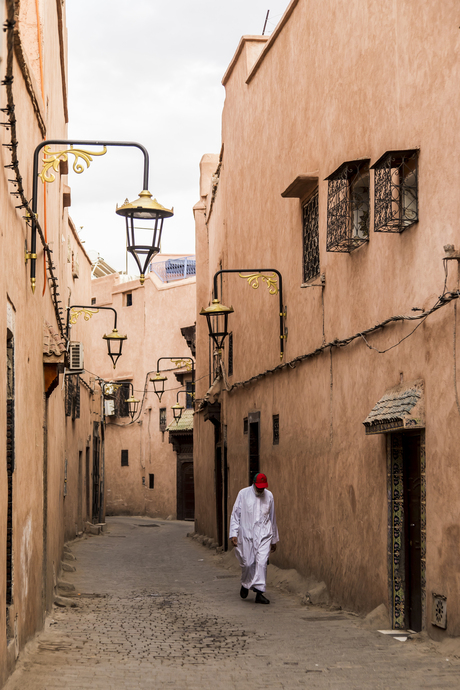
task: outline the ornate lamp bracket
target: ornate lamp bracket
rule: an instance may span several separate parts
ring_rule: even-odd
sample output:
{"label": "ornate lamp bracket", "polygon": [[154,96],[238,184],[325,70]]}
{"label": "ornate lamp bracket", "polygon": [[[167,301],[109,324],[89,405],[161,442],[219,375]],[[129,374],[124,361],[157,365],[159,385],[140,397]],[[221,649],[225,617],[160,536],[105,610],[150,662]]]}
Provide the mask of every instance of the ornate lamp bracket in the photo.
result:
{"label": "ornate lamp bracket", "polygon": [[49,170],[52,168],[57,173],[61,161],[65,162],[68,161],[68,155],[72,154],[75,158],[72,168],[77,174],[81,174],[85,169],[83,165],[79,163],[80,157],[86,164],[86,170],[90,165],[93,159],[92,156],[103,156],[107,151],[107,147],[103,145],[103,150],[98,152],[90,151],[83,149],[75,148],[71,144],[69,149],[61,150],[63,151],[52,152],[50,146],[46,145],[44,148],[45,157],[42,159],[43,165],[42,171],[38,175],[43,182],[52,183],[56,178],[55,174]]}

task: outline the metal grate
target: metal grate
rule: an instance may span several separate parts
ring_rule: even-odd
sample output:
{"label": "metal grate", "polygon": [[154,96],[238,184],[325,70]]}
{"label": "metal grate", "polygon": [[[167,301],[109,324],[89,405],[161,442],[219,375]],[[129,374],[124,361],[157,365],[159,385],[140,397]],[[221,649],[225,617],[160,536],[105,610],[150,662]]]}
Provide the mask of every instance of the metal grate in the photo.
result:
{"label": "metal grate", "polygon": [[279,414],[275,414],[277,415],[273,415],[272,421],[273,427],[273,445],[278,445],[279,443]]}
{"label": "metal grate", "polygon": [[316,192],[312,198],[303,206],[303,281],[305,282],[318,276],[320,272],[319,241],[319,225],[318,202],[318,192]]}
{"label": "metal grate", "polygon": [[443,595],[437,594],[433,592],[432,595],[432,624],[443,629],[447,629],[447,604],[446,597]]}
{"label": "metal grate", "polygon": [[418,150],[409,150],[407,151],[390,151],[384,154],[372,167],[374,171],[374,232],[383,232],[400,233],[418,221]]}
{"label": "metal grate", "polygon": [[115,416],[120,417],[129,417],[129,411],[128,406],[126,402],[130,395],[130,383],[126,382],[122,382],[117,390],[114,402],[114,406]]}
{"label": "metal grate", "polygon": [[333,173],[327,178],[328,182],[327,242],[327,251],[348,253],[367,242],[369,238],[369,171],[368,160],[345,162]]}
{"label": "metal grate", "polygon": [[186,385],[186,409],[193,409],[194,405],[194,382],[192,381],[187,381],[185,385]]}
{"label": "metal grate", "polygon": [[228,340],[228,376],[232,376],[233,374],[233,333],[229,333]]}
{"label": "metal grate", "polygon": [[159,424],[160,430],[164,432],[166,430],[167,422],[167,417],[166,408],[160,408],[159,413]]}
{"label": "metal grate", "polygon": [[65,412],[66,416],[70,416],[74,420],[80,417],[80,379],[79,375],[65,375]]}

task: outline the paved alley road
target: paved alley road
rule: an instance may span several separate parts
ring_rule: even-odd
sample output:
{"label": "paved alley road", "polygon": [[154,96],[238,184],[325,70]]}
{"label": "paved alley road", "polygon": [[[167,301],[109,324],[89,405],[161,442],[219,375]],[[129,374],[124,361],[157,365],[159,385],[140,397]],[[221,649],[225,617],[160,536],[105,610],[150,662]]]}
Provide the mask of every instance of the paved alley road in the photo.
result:
{"label": "paved alley road", "polygon": [[246,601],[240,600],[238,572],[223,568],[219,556],[185,536],[194,524],[128,517],[108,518],[108,530],[104,535],[82,538],[71,545],[77,570],[64,578],[76,586],[78,608],[56,608],[44,631],[21,654],[17,670],[5,686],[5,690],[143,690],[158,689],[217,690],[271,688],[383,689],[460,688],[460,659],[448,659],[431,650],[430,643],[411,640],[402,644],[376,632],[363,631],[358,620],[349,614],[300,605],[298,598],[278,590],[270,591],[271,606],[255,605],[252,592]]}

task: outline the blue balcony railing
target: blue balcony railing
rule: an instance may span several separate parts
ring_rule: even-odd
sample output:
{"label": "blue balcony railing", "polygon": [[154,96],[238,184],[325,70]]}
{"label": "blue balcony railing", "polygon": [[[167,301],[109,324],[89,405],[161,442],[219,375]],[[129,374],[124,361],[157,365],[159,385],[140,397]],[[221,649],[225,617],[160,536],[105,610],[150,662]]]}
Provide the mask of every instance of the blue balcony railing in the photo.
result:
{"label": "blue balcony railing", "polygon": [[154,272],[159,277],[161,281],[166,283],[192,277],[196,275],[196,260],[194,256],[169,259],[163,262],[155,262],[150,264],[149,270]]}

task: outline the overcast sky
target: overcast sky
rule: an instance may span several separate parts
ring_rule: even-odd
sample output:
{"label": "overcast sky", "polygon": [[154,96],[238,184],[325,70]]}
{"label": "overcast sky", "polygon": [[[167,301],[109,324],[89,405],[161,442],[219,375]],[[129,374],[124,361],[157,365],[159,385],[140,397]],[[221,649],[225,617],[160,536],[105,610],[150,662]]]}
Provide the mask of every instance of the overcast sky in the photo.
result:
{"label": "overcast sky", "polygon": [[[175,216],[164,223],[162,251],[179,254],[195,252],[192,206],[199,200],[199,161],[204,153],[219,153],[221,142],[221,115],[225,93],[221,80],[242,35],[262,34],[267,10],[271,10],[265,34],[271,33],[289,4],[289,0],[129,0],[67,0],[67,19],[69,46],[69,139],[135,141],[144,145],[150,153],[150,192],[163,206],[174,207]],[[72,189],[71,214],[87,250],[96,250],[116,270],[125,270],[125,221],[115,214],[115,207],[128,197],[131,201],[137,198],[142,188],[143,157],[137,149],[111,148],[105,156],[94,159],[89,169],[80,175],[73,173],[70,160],[69,183]],[[130,259],[129,272],[134,273],[134,262]]]}

